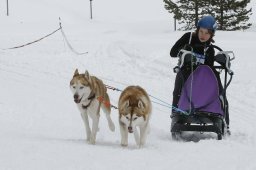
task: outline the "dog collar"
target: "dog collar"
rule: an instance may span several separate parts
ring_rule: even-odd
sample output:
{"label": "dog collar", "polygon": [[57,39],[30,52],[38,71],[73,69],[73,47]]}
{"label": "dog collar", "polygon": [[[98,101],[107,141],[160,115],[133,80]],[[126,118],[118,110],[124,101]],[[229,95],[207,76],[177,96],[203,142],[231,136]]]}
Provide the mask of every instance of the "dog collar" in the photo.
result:
{"label": "dog collar", "polygon": [[93,100],[95,97],[95,93],[91,92],[90,96],[89,94],[88,100]]}
{"label": "dog collar", "polygon": [[86,98],[90,101],[89,102],[87,105],[83,105],[82,103],[82,107],[83,109],[87,109],[91,103],[92,101],[95,97],[95,93],[91,92],[88,98]]}

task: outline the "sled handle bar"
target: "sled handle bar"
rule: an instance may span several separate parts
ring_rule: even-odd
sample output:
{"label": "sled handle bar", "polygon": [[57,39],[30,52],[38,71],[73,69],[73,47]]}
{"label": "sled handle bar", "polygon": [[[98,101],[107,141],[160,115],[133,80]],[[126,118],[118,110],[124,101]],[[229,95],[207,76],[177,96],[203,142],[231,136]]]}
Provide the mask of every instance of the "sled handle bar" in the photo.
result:
{"label": "sled handle bar", "polygon": [[[235,53],[234,55],[233,51],[219,51],[215,57],[216,60],[218,55],[219,57],[219,55],[223,57],[223,56],[225,57],[225,61],[223,61],[223,64],[225,64],[225,67],[230,75],[232,75],[235,73],[230,69],[231,65],[231,62],[229,62],[235,59]],[[232,56],[233,57],[230,57],[230,53]],[[218,62],[217,59],[216,61]]]}
{"label": "sled handle bar", "polygon": [[[208,47],[212,47],[218,50],[219,51],[223,51],[221,48],[215,45],[211,44],[197,44],[193,46],[196,47],[204,47],[204,48]],[[193,47],[190,46],[190,44],[186,44],[185,47],[187,47],[188,49],[188,47],[193,50]]]}
{"label": "sled handle bar", "polygon": [[[211,45],[206,45],[209,47],[211,46],[216,49],[219,50],[219,51],[216,56],[219,54],[221,55],[222,54],[224,55],[226,59],[225,62],[225,67],[230,75],[233,75],[234,73],[230,68],[231,64],[230,60],[231,61],[235,59],[235,53],[234,55],[233,51],[224,51],[219,47],[215,45],[209,44]],[[229,54],[233,55],[232,56],[232,58],[231,58]]]}
{"label": "sled handle bar", "polygon": [[[235,55],[234,55],[233,51],[222,51],[222,49],[216,46],[212,45],[213,46],[219,50],[220,50],[215,57],[216,60],[214,61],[218,62],[218,61],[224,65],[230,75],[233,75],[234,73],[230,68],[231,64],[230,60],[231,61],[235,59]],[[194,53],[191,51],[186,50],[182,49],[181,49],[178,54],[179,58],[178,65],[173,69],[175,73],[179,72],[180,68],[184,65],[185,59],[186,56],[189,55],[194,56]],[[230,55],[231,53],[232,57],[231,59]],[[216,57],[216,56],[220,56],[221,57]]]}
{"label": "sled handle bar", "polygon": [[179,58],[178,65],[179,68],[184,65],[185,58],[187,54],[189,54],[193,56],[193,53],[192,52],[187,50],[181,49],[178,54]]}

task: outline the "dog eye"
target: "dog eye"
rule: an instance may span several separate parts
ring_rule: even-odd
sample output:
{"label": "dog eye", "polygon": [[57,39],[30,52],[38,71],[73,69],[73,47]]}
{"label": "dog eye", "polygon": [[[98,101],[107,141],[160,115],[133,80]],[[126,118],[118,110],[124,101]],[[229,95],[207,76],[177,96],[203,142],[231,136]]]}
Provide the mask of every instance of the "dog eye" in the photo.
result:
{"label": "dog eye", "polygon": [[126,115],[126,119],[129,120],[129,117],[127,116]]}
{"label": "dog eye", "polygon": [[85,87],[81,86],[80,89],[83,89]]}
{"label": "dog eye", "polygon": [[77,88],[74,86],[73,86],[72,85],[73,89]]}
{"label": "dog eye", "polygon": [[132,119],[135,120],[139,117],[135,117],[135,118]]}

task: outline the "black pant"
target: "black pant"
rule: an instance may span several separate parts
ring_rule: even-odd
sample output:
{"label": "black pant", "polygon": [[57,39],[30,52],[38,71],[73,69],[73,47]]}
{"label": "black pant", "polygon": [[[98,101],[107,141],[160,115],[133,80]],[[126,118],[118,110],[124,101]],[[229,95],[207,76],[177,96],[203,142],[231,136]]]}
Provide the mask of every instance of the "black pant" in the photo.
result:
{"label": "black pant", "polygon": [[188,67],[183,67],[177,74],[175,79],[175,83],[173,93],[173,99],[172,106],[176,107],[177,109],[179,100],[181,94],[182,88],[185,82],[188,78],[191,73],[191,69]]}

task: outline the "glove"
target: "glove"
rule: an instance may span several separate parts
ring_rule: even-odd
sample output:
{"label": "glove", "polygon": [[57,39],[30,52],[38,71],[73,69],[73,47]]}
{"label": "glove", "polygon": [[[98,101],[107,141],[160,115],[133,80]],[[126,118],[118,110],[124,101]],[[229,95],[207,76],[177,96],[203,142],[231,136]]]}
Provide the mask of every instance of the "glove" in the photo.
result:
{"label": "glove", "polygon": [[189,51],[193,51],[193,48],[189,45],[191,44],[185,44],[183,48],[185,50]]}

